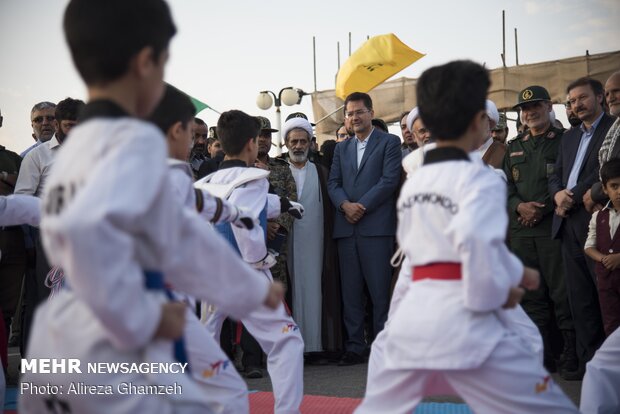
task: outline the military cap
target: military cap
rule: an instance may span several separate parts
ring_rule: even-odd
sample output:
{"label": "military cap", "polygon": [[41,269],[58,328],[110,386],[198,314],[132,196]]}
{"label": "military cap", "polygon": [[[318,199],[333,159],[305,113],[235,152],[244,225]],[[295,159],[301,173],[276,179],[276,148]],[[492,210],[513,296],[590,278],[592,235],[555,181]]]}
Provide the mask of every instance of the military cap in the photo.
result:
{"label": "military cap", "polygon": [[261,116],[257,116],[256,118],[260,121],[261,127],[261,131],[278,132],[278,130],[271,127],[271,123],[269,119],[265,117]]}
{"label": "military cap", "polygon": [[[302,118],[306,120],[309,120],[307,116],[304,113],[300,112],[295,112],[290,114],[286,117],[286,121],[287,121],[293,118]],[[314,126],[317,124],[311,123],[312,126]]]}
{"label": "military cap", "polygon": [[499,120],[496,125],[494,129],[495,130],[501,130],[506,128],[507,126],[507,119],[505,114],[504,113],[500,113],[499,116]]}
{"label": "military cap", "polygon": [[526,88],[521,91],[518,96],[518,103],[513,107],[516,108],[531,102],[546,101],[551,101],[550,96],[548,92],[543,86],[534,85]]}

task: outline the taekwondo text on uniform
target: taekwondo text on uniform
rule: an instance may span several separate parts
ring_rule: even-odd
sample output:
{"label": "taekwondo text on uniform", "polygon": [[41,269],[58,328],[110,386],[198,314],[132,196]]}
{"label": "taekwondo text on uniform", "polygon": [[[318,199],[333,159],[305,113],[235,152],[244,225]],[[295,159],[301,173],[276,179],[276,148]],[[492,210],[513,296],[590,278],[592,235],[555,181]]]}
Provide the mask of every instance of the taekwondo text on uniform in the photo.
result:
{"label": "taekwondo text on uniform", "polygon": [[442,195],[434,193],[418,193],[412,195],[403,201],[399,206],[399,210],[411,208],[413,204],[417,203],[421,204],[422,203],[438,204],[453,214],[457,213],[459,208],[458,204],[454,203],[449,197]]}
{"label": "taekwondo text on uniform", "polygon": [[[98,374],[121,373],[123,374],[132,373],[153,374],[167,373],[185,373],[188,363],[159,363],[155,362],[149,363],[108,362],[87,363],[87,372]],[[65,373],[82,373],[80,360],[72,358],[41,358],[37,359],[21,359],[21,374],[28,372],[48,374]]]}

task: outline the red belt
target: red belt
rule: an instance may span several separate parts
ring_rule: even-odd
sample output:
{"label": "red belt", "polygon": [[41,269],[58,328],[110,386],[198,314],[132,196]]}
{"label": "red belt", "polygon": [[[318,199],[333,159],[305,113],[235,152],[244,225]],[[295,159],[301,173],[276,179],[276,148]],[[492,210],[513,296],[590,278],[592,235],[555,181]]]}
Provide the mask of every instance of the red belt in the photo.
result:
{"label": "red belt", "polygon": [[424,266],[416,266],[412,268],[412,274],[413,272],[412,281],[418,281],[423,279],[446,280],[459,280],[462,278],[461,273],[461,263],[432,263]]}

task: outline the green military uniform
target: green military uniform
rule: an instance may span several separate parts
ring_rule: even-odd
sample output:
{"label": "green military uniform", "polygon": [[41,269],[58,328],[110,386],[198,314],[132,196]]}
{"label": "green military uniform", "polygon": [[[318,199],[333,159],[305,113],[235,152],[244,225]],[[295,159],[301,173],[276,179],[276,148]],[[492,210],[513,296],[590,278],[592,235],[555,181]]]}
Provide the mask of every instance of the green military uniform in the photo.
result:
{"label": "green military uniform", "polygon": [[[297,201],[297,195],[295,182],[291,172],[287,161],[279,158],[270,158],[268,164],[270,172],[268,179],[270,184],[278,196],[287,198],[292,201]],[[288,239],[284,242],[276,263],[270,270],[274,279],[280,281],[286,286],[287,284],[287,265]],[[282,214],[279,218],[272,220],[280,224],[289,233],[292,227],[293,217],[288,214]]]}
{"label": "green military uniform", "polygon": [[[553,172],[564,130],[550,126],[542,134],[535,136],[527,131],[508,143],[503,168],[508,180],[508,204],[510,224],[509,235],[511,250],[522,260],[525,265],[539,270],[541,276],[540,287],[535,291],[527,291],[521,303],[524,309],[541,331],[546,348],[550,348],[549,339],[549,332],[553,330],[553,312],[557,323],[557,327],[562,331],[574,330],[573,323],[568,302],[562,265],[561,242],[551,238],[551,230],[554,211],[554,201],[548,189],[548,178]],[[519,214],[516,209],[520,203],[533,201],[545,204],[541,209],[542,217],[533,227],[527,227],[519,223]],[[522,94],[532,99],[524,99],[520,95],[520,103],[538,100],[535,88],[533,93],[523,93],[531,89],[526,89]],[[551,356],[547,351],[546,358]]]}

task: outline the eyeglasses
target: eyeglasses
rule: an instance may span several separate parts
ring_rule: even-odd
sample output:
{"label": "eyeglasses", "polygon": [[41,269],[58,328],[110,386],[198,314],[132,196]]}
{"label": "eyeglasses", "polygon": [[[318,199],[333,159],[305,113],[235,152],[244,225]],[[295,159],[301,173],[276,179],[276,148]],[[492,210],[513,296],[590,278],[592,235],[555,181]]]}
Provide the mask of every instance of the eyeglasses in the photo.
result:
{"label": "eyeglasses", "polygon": [[366,113],[370,112],[371,111],[367,109],[365,110],[358,110],[351,112],[346,112],[345,114],[345,118],[351,118],[355,116],[359,116]]}
{"label": "eyeglasses", "polygon": [[349,135],[345,133],[341,133],[337,134],[337,137],[340,138],[345,138],[349,137]]}
{"label": "eyeglasses", "polygon": [[54,120],[55,118],[56,117],[49,115],[45,115],[47,116],[38,116],[33,119],[32,122],[39,124],[39,123],[43,122],[44,119],[50,122]]}

